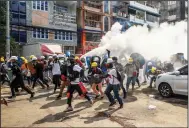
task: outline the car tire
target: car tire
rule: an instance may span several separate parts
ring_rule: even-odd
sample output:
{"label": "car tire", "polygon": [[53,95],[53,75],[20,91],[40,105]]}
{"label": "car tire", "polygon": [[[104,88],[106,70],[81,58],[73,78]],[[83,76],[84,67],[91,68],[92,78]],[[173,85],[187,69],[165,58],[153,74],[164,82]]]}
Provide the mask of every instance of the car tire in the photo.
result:
{"label": "car tire", "polygon": [[166,98],[170,97],[173,93],[172,89],[169,84],[165,83],[162,83],[160,84],[158,89],[160,94],[161,94],[162,97],[166,97]]}

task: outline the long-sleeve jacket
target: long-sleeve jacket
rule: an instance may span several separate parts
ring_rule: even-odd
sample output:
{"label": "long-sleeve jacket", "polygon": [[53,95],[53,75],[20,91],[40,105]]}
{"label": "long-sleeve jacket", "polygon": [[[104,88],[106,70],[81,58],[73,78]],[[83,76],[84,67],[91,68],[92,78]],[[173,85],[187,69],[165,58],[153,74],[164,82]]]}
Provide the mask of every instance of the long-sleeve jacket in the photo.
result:
{"label": "long-sleeve jacket", "polygon": [[133,77],[133,73],[136,72],[137,72],[136,67],[136,65],[132,64],[126,64],[125,68],[125,72],[128,78],[129,77]]}

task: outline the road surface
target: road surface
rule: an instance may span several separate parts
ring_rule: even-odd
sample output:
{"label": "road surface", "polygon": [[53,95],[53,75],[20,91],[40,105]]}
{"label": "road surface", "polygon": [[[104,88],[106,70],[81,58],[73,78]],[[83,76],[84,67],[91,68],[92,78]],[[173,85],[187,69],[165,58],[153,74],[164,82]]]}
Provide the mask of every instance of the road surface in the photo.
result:
{"label": "road surface", "polygon": [[[24,92],[20,95],[16,97],[15,101],[8,101],[8,106],[1,105],[1,126],[4,127],[80,127],[120,127],[182,127],[187,127],[187,106],[188,102],[187,97],[181,96],[175,96],[171,98],[166,99],[161,97],[154,89],[148,89],[147,85],[143,85],[139,88],[136,86],[134,91],[129,90],[128,98],[124,101],[124,105],[123,109],[117,109],[118,105],[111,109],[108,109],[109,102],[108,102],[107,98],[97,101],[91,106],[87,100],[77,97],[77,93],[74,94],[75,98],[74,97],[73,103],[74,111],[68,113],[62,112],[67,108],[66,101],[66,97],[65,92],[61,100],[55,100],[58,93],[53,94],[53,84],[52,87],[49,91],[41,89],[38,86],[35,90],[36,94],[32,100],[29,99],[30,95],[29,95]],[[6,97],[10,95],[10,91],[8,87],[2,86],[1,89],[1,97]],[[149,104],[157,106],[155,110],[149,110],[148,108]],[[149,96],[150,94],[155,96],[155,99],[150,99]],[[89,91],[91,91],[89,87]],[[105,89],[105,87],[102,88]]]}

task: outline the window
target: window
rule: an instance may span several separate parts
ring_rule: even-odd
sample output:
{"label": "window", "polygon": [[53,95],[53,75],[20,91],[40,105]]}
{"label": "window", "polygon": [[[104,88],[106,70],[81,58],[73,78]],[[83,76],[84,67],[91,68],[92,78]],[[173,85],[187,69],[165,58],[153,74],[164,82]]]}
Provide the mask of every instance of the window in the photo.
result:
{"label": "window", "polygon": [[45,1],[41,1],[41,10],[44,10],[44,5]]}
{"label": "window", "polygon": [[59,14],[62,13],[68,12],[68,7],[66,6],[61,6],[55,5],[54,7],[54,11]]}
{"label": "window", "polygon": [[100,42],[101,38],[102,37],[100,33],[86,33],[86,41],[99,42]]}
{"label": "window", "polygon": [[70,51],[71,54],[75,54],[74,50],[74,46],[64,46],[64,52]]}
{"label": "window", "polygon": [[104,1],[104,11],[105,13],[109,13],[109,2],[108,1]]}
{"label": "window", "polygon": [[59,34],[58,38],[59,40],[63,39],[61,37],[61,31],[59,31],[59,32],[58,36]]}
{"label": "window", "polygon": [[55,35],[54,39],[57,40],[61,40],[72,41],[73,40],[72,33],[73,32],[59,31],[55,31]]}
{"label": "window", "polygon": [[46,11],[48,11],[48,2],[46,1],[33,1],[33,9],[41,10]]}
{"label": "window", "polygon": [[62,40],[63,40],[67,39],[65,37],[65,32],[62,32]]}
{"label": "window", "polygon": [[19,2],[17,1],[12,1],[10,7],[11,11],[14,12],[18,13],[19,11]]}
{"label": "window", "polygon": [[137,10],[136,13],[136,18],[141,19],[143,20],[145,17],[145,13],[142,11]]}
{"label": "window", "polygon": [[169,13],[169,16],[176,15],[176,9],[172,10],[171,10],[167,13]]}
{"label": "window", "polygon": [[66,40],[69,40],[69,32],[66,32]]}
{"label": "window", "polygon": [[107,15],[105,18],[104,16],[104,31],[106,31],[106,33],[109,29],[109,23]]}
{"label": "window", "polygon": [[14,24],[18,24],[19,22],[19,14],[17,13],[12,13],[11,17],[12,15],[11,19],[11,23]]}
{"label": "window", "polygon": [[188,67],[187,66],[185,67],[180,70],[180,74],[183,75],[188,75]]}
{"label": "window", "polygon": [[25,15],[26,11],[26,2],[21,2],[20,0],[19,5],[19,13],[24,13]]}
{"label": "window", "polygon": [[34,28],[33,31],[33,38],[46,39],[48,39],[48,30],[43,28]]}
{"label": "window", "polygon": [[155,16],[148,13],[146,13],[146,20],[152,22],[157,22],[158,21],[158,17]]}
{"label": "window", "polygon": [[25,25],[26,23],[26,15],[24,14],[20,14],[19,17],[19,24],[21,25]]}
{"label": "window", "polygon": [[26,36],[26,31],[19,31],[19,33],[20,37],[19,35],[20,39],[19,42],[21,42],[25,43],[26,42],[26,38],[27,34]]}
{"label": "window", "polygon": [[41,1],[37,1],[37,9],[40,10],[40,7]]}
{"label": "window", "polygon": [[168,5],[172,5],[176,4],[176,1],[168,1]]}

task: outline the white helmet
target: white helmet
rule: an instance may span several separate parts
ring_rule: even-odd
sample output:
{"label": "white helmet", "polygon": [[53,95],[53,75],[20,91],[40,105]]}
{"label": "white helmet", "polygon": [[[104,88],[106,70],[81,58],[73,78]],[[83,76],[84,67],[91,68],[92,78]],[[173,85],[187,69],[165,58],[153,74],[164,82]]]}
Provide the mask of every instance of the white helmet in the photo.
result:
{"label": "white helmet", "polygon": [[50,56],[49,55],[48,59],[52,59],[54,57]]}
{"label": "white helmet", "polygon": [[53,54],[53,58],[57,58],[57,54]]}
{"label": "white helmet", "polygon": [[36,61],[37,59],[38,58],[34,57],[33,56],[32,61]]}
{"label": "white helmet", "polygon": [[17,56],[11,56],[10,60],[18,60]]}
{"label": "white helmet", "polygon": [[65,54],[60,54],[56,57],[61,58],[65,58]]}
{"label": "white helmet", "polygon": [[152,66],[152,62],[148,62],[147,66],[148,64],[148,66]]}
{"label": "white helmet", "polygon": [[113,63],[113,62],[112,58],[108,58],[107,61],[107,63]]}
{"label": "white helmet", "polygon": [[45,57],[43,56],[41,56],[40,59],[45,59]]}

